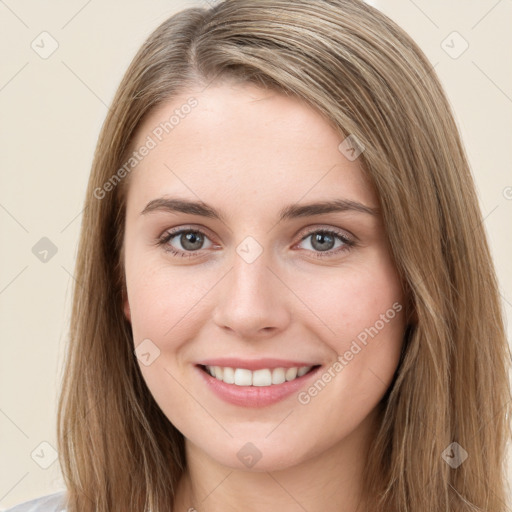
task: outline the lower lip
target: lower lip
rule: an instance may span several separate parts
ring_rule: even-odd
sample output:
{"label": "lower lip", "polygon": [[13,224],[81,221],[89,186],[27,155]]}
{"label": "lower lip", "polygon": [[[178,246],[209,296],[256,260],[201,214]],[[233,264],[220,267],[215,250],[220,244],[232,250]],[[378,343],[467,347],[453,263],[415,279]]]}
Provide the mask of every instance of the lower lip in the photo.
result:
{"label": "lower lip", "polygon": [[321,365],[301,377],[280,384],[268,386],[240,386],[233,384],[228,384],[213,377],[199,366],[195,366],[209,388],[220,398],[229,403],[239,406],[251,408],[256,408],[271,405],[278,402],[299,391],[310,378],[314,376],[321,368]]}

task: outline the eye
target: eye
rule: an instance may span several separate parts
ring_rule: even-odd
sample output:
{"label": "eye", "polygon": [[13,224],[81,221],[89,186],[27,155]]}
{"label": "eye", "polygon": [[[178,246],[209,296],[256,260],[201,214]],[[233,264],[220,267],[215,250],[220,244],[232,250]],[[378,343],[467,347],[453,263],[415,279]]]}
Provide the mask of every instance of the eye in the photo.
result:
{"label": "eye", "polygon": [[193,253],[202,249],[211,247],[213,245],[210,240],[210,246],[204,247],[205,240],[209,240],[208,236],[202,230],[196,229],[181,229],[165,233],[157,242],[158,246],[163,246],[165,250],[176,256],[189,257],[197,256]]}
{"label": "eye", "polygon": [[[328,257],[350,250],[355,245],[355,241],[353,240],[345,233],[327,229],[320,229],[322,230],[309,231],[301,240],[301,242],[308,241],[306,249],[314,252],[314,256],[319,258]],[[336,246],[337,241],[340,243]]]}
{"label": "eye", "polygon": [[[171,231],[165,232],[163,236],[157,240],[157,245],[163,246],[164,250],[175,256],[188,257],[196,257],[198,252],[204,249],[208,249],[214,246],[205,232],[200,229],[182,228]],[[301,243],[307,241],[309,246],[304,249],[310,252],[313,252],[314,256],[320,258],[331,257],[351,249],[356,243],[346,233],[329,229],[319,229],[311,231],[301,238]],[[206,241],[210,241],[208,245],[204,245]]]}

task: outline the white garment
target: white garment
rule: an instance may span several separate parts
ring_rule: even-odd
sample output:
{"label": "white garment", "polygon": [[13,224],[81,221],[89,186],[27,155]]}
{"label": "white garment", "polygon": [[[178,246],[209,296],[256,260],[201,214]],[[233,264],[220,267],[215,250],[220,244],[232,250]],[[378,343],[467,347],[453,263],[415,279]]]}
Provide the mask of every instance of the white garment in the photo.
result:
{"label": "white garment", "polygon": [[59,492],[34,499],[20,504],[6,510],[5,512],[66,512],[66,491],[59,491]]}

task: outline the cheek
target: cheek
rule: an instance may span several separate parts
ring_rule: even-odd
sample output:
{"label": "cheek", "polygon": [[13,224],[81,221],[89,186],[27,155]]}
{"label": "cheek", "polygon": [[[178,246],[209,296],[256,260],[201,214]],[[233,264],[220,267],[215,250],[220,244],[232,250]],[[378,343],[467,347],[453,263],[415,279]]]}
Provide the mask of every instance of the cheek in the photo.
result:
{"label": "cheek", "polygon": [[165,340],[172,344],[172,340],[177,338],[176,333],[183,332],[184,327],[191,328],[191,323],[187,320],[196,314],[195,308],[199,306],[202,299],[214,285],[215,281],[209,282],[208,273],[202,273],[199,280],[197,268],[194,272],[192,265],[189,269],[173,270],[170,266],[158,261],[135,265],[131,273],[127,267],[127,287],[132,319],[132,327],[135,344],[139,340],[145,338],[153,338],[157,340]]}
{"label": "cheek", "polygon": [[[208,291],[207,284],[197,283],[192,272],[177,272],[161,262],[148,260],[143,264],[135,265],[131,270],[127,267],[127,285],[132,319],[131,321],[135,352],[150,354],[149,365],[143,357],[138,356],[139,367],[144,380],[156,402],[172,423],[179,429],[187,429],[187,415],[183,413],[191,408],[190,395],[183,391],[182,383],[186,378],[180,360],[188,342],[196,336],[202,324],[196,320],[201,307],[201,299]],[[195,416],[199,412],[194,410]]]}
{"label": "cheek", "polygon": [[[402,291],[399,278],[394,267],[384,258],[375,257],[370,259],[363,265],[356,266],[339,269],[331,274],[328,279],[319,279],[314,275],[310,279],[302,280],[298,294],[307,299],[307,303],[312,311],[323,324],[325,332],[330,334],[332,339],[342,342],[356,338],[360,333],[377,324],[379,331],[388,332],[396,327],[400,330],[403,315],[399,314],[404,308]],[[386,321],[383,327],[381,320]],[[342,349],[343,343],[338,343]]]}
{"label": "cheek", "polygon": [[404,299],[399,278],[393,265],[382,256],[367,260],[368,264],[333,273],[331,279],[311,279],[303,282],[297,295],[307,297],[307,305],[315,315],[316,332],[323,342],[332,349],[332,363],[330,367],[330,375],[326,375],[324,379],[335,382],[333,387],[339,395],[351,394],[346,396],[347,403],[359,403],[366,398],[374,402],[383,394],[391,382],[399,360],[402,347],[405,324],[405,316]]}

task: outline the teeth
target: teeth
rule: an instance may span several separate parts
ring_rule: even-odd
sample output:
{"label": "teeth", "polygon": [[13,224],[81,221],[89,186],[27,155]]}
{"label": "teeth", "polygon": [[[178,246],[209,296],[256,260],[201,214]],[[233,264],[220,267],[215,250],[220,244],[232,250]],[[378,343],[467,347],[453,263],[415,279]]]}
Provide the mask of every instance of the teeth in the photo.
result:
{"label": "teeth", "polygon": [[300,377],[304,375],[309,371],[308,367],[302,367],[298,369],[298,371],[297,376]]}
{"label": "teeth", "polygon": [[298,371],[299,370],[295,367],[291,368],[287,368],[285,376],[287,382],[288,381],[295,379],[297,375]]}
{"label": "teeth", "polygon": [[234,383],[239,386],[251,386],[252,384],[252,372],[246,369],[240,369],[236,368],[234,372]]}
{"label": "teeth", "polygon": [[[225,367],[227,368],[222,368],[220,369],[223,374],[222,378],[218,377],[215,374],[214,376],[220,380],[222,380],[226,383],[233,384],[235,383],[234,370],[233,368]],[[211,368],[207,366],[208,370],[209,369]]]}
{"label": "teeth", "polygon": [[308,366],[287,368],[263,369],[252,371],[247,369],[213,366],[206,366],[208,373],[217,379],[229,384],[234,384],[240,386],[254,386],[265,387],[267,386],[281,384],[287,381],[291,381],[304,375],[312,369],[312,366]]}

